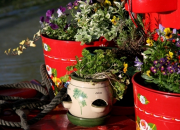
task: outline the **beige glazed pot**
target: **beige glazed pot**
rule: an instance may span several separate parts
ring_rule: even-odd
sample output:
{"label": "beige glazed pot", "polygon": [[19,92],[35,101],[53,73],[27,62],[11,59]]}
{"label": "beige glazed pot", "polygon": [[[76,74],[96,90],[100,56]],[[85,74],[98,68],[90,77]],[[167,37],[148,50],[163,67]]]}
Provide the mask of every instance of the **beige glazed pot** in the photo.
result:
{"label": "beige glazed pot", "polygon": [[[114,98],[113,97],[113,91],[108,79],[97,79],[99,80],[85,79],[79,78],[73,75],[71,75],[71,80],[67,90],[67,93],[70,97],[71,99],[72,100],[67,103],[67,101],[63,101],[63,106],[68,109],[71,114],[78,117],[87,118],[97,118],[102,117],[106,115],[111,111],[113,103]],[[104,105],[97,104],[97,101],[99,101],[99,100],[103,102]],[[93,103],[95,103],[96,101],[96,104]]]}

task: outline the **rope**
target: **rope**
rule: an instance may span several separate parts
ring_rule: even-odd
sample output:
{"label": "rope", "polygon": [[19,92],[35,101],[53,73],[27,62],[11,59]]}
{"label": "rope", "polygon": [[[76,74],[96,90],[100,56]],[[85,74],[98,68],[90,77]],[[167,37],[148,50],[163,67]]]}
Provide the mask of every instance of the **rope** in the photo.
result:
{"label": "rope", "polygon": [[[42,77],[42,81],[41,85],[33,84],[34,83],[23,82],[14,84],[10,84],[0,85],[0,89],[3,88],[9,88],[7,89],[13,88],[17,88],[17,89],[21,88],[25,88],[34,89],[40,93],[41,93],[41,98],[37,97],[26,99],[20,97],[10,96],[4,96],[0,95],[0,112],[4,111],[2,110],[7,108],[12,110],[15,111],[16,114],[19,115],[21,122],[18,122],[6,121],[2,119],[0,119],[0,125],[4,126],[13,127],[20,127],[24,129],[25,130],[29,130],[31,125],[39,121],[59,104],[61,103],[64,97],[66,97],[67,93],[66,95],[67,88],[66,87],[62,88],[56,96],[54,96],[54,95],[48,75],[44,64],[40,66],[40,72]],[[42,111],[33,118],[29,120],[27,120],[26,116],[23,110],[24,108],[31,109],[41,109]]]}

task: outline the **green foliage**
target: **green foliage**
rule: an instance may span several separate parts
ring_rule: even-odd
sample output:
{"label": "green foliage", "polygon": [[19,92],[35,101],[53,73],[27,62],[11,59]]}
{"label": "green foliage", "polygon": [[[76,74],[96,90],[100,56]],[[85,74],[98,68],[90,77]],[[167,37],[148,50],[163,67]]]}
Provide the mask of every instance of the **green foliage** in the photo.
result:
{"label": "green foliage", "polygon": [[179,89],[180,83],[180,75],[179,77],[180,71],[180,45],[179,41],[180,37],[176,30],[175,29],[165,28],[163,28],[161,24],[160,27],[158,31],[156,32],[160,35],[155,39],[155,35],[149,35],[146,42],[147,42],[146,48],[147,48],[143,53],[144,57],[143,61],[143,65],[141,66],[142,76],[146,81],[148,83],[152,83],[156,84],[156,89],[163,91],[169,92],[180,93],[180,87]]}
{"label": "green foliage", "polygon": [[[133,41],[133,42],[139,39],[140,35],[137,29],[133,23],[124,7],[124,3],[123,2],[111,1],[107,0],[102,3],[92,3],[94,4],[89,3],[89,0],[87,0],[87,2],[80,1],[80,6],[81,12],[77,12],[76,16],[75,14],[75,19],[79,22],[76,24],[80,27],[79,28],[76,35],[75,34],[76,41],[81,41],[82,44],[91,42],[99,39],[101,36],[106,38],[109,41],[113,40],[116,41],[119,46],[124,45],[125,42],[129,42],[129,40]],[[141,17],[139,15],[137,21],[139,22],[141,21]],[[110,2],[111,4],[107,6],[107,2]]]}
{"label": "green foliage", "polygon": [[[68,12],[64,12],[61,16],[58,17],[56,13],[52,14],[50,21],[50,23],[52,23],[58,26],[58,29],[53,29],[45,20],[42,24],[41,34],[42,34],[48,37],[53,39],[66,40],[73,40],[71,41],[75,40],[74,37],[77,32],[78,26],[77,27],[77,22],[78,21],[74,20],[74,11],[77,11],[74,9],[69,10]],[[68,14],[70,13],[71,15]]]}
{"label": "green foliage", "polygon": [[100,49],[94,50],[93,54],[88,51],[89,50],[84,49],[82,52],[83,57],[80,58],[76,57],[77,62],[78,63],[71,66],[68,66],[67,69],[68,71],[72,72],[72,70],[76,69],[75,74],[76,72],[77,76],[82,78],[101,79],[107,78],[111,81],[110,82],[112,85],[115,92],[115,96],[118,100],[123,98],[124,91],[126,90],[127,86],[129,83],[129,79],[127,75],[126,74],[125,67],[126,69],[128,68],[124,66],[126,57],[117,57],[116,52],[117,49],[108,49],[104,50]]}

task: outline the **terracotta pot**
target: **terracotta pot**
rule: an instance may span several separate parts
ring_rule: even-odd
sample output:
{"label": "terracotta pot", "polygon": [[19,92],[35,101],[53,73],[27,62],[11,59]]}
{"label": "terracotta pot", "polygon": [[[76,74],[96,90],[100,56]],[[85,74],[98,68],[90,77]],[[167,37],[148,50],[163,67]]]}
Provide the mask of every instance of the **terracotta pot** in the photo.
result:
{"label": "terracotta pot", "polygon": [[[111,111],[113,103],[114,98],[113,97],[113,91],[108,79],[100,79],[96,80],[79,78],[72,74],[71,77],[72,78],[68,87],[67,92],[67,93],[70,97],[72,101],[71,108],[70,106],[69,111],[73,116],[85,118],[97,118],[105,116]],[[94,101],[99,100],[97,99],[103,100],[107,105],[103,107],[99,107],[92,105]]]}
{"label": "terracotta pot", "polygon": [[75,56],[81,57],[82,55],[82,51],[85,47],[102,46],[115,46],[114,42],[109,42],[105,39],[102,37],[97,41],[91,43],[87,45],[80,45],[80,42],[74,41],[67,41],[52,39],[46,37],[42,35],[41,35],[43,46],[44,57],[47,71],[53,81],[57,80],[55,84],[59,84],[57,83],[60,82],[59,78],[65,75],[67,71],[66,72],[66,67],[75,63]]}
{"label": "terracotta pot", "polygon": [[180,105],[180,94],[163,92],[148,88],[144,85],[143,84],[143,80],[140,75],[140,73],[136,73],[133,77],[132,79],[134,96],[135,111],[135,115],[137,130],[141,129],[144,130],[150,130],[150,128],[153,130],[179,130],[180,128],[180,109],[179,111]]}

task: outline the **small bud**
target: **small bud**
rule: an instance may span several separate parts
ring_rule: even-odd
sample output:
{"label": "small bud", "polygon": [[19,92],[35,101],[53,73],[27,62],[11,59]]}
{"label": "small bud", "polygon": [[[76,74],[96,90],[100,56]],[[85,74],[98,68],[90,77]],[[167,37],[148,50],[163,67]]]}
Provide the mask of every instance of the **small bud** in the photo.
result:
{"label": "small bud", "polygon": [[25,41],[24,39],[23,41],[18,44],[23,45],[24,45]]}
{"label": "small bud", "polygon": [[36,43],[35,45],[33,41],[29,41],[29,46],[34,47],[36,47]]}
{"label": "small bud", "polygon": [[19,56],[22,52],[23,51],[18,50],[18,54]]}
{"label": "small bud", "polygon": [[12,49],[8,49],[8,53],[10,53],[10,50]]}

